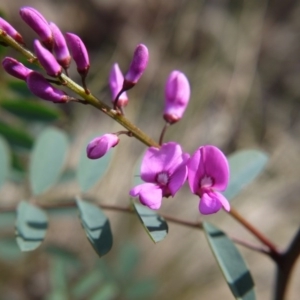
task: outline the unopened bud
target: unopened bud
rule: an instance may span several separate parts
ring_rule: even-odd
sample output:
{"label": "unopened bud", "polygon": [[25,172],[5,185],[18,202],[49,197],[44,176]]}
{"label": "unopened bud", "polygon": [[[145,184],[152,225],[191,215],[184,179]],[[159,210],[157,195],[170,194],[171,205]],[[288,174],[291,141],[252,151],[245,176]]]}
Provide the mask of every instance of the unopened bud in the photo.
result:
{"label": "unopened bud", "polygon": [[57,103],[64,103],[69,101],[70,97],[67,95],[62,91],[58,89],[57,89],[49,83],[43,75],[37,72],[33,71],[28,75],[26,80],[29,90],[36,96],[40,98],[45,100],[50,101]]}
{"label": "unopened bud", "polygon": [[70,65],[71,59],[71,57],[67,46],[66,41],[62,33],[55,23],[51,22],[50,21],[49,25],[52,31],[54,42],[54,51],[56,58],[58,62],[64,69],[68,69]]}
{"label": "unopened bud", "polygon": [[32,72],[32,70],[26,67],[21,63],[13,58],[9,57],[5,57],[2,61],[2,65],[6,72],[11,75],[17,78],[22,80],[26,80],[28,74]]}
{"label": "unopened bud", "polygon": [[136,48],[134,52],[133,58],[130,65],[129,69],[125,76],[125,78],[123,86],[124,90],[127,90],[133,87],[138,81],[142,75],[147,66],[149,58],[148,50],[146,46],[142,44],[139,44]]}
{"label": "unopened bud", "polygon": [[184,74],[179,71],[172,71],[169,76],[166,83],[165,88],[165,99],[164,118],[168,123],[173,124],[181,119],[186,109],[190,96],[190,86],[188,80]]}
{"label": "unopened bud", "polygon": [[5,20],[4,19],[0,17],[0,29],[1,29],[6,32],[6,34],[13,38],[14,40],[23,45],[25,44],[22,36],[18,33],[14,27]]}
{"label": "unopened bud", "polygon": [[[121,90],[122,90],[124,79],[123,75],[117,63],[115,63],[112,67],[109,78],[109,85],[111,90],[112,96],[112,101],[115,102],[116,98]],[[128,103],[128,98],[126,92],[123,92],[118,98],[118,107],[123,107],[127,105]]]}
{"label": "unopened bud", "polygon": [[42,14],[35,9],[31,7],[26,6],[21,8],[19,12],[21,17],[27,25],[31,27],[39,36],[44,46],[51,51],[53,48],[53,41],[52,32],[49,25],[47,21]]}
{"label": "unopened bud", "polygon": [[90,66],[89,62],[89,58],[87,50],[82,40],[76,35],[72,33],[66,33],[65,35],[67,43],[70,49],[73,58],[77,66],[77,67],[78,72],[83,76],[87,76],[86,75],[88,72]]}
{"label": "unopened bud", "polygon": [[34,49],[38,59],[41,64],[46,71],[49,76],[57,77],[58,76],[62,73],[62,68],[53,55],[50,51],[43,47],[39,40],[35,40],[34,43]]}
{"label": "unopened bud", "polygon": [[119,137],[115,134],[104,134],[103,136],[97,137],[90,141],[87,147],[87,157],[91,159],[97,159],[103,157],[111,148],[116,146],[119,142]]}

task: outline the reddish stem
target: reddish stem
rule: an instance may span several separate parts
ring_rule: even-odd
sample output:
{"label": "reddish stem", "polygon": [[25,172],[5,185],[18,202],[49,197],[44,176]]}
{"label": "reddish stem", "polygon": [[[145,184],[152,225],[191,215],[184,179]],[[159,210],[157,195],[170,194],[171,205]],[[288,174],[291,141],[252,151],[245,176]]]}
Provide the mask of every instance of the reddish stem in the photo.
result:
{"label": "reddish stem", "polygon": [[250,223],[241,215],[234,209],[232,207],[229,213],[232,217],[233,217],[240,223],[248,230],[259,240],[270,249],[270,256],[277,262],[281,254],[278,250],[276,246],[266,237],[257,229]]}
{"label": "reddish stem", "polygon": [[[160,216],[169,222],[179,225],[185,226],[191,228],[202,230],[203,228],[201,221],[196,222],[192,222],[187,220],[183,220],[172,216],[160,213]],[[267,250],[263,247],[249,243],[238,238],[228,236],[230,239],[237,244],[241,245],[247,248],[270,256],[271,252]],[[123,212],[132,214],[135,213],[134,209],[130,206],[123,207],[121,206],[106,204],[93,203],[105,210],[109,210]],[[68,202],[59,204],[47,205],[38,205],[42,208],[46,209],[61,208],[65,208],[76,207],[76,203],[72,201],[73,202]],[[0,212],[9,212],[17,210],[15,207],[0,207]]]}
{"label": "reddish stem", "polygon": [[159,140],[159,145],[162,145],[164,137],[165,134],[170,124],[170,123],[167,122],[167,124],[166,122],[162,130]]}

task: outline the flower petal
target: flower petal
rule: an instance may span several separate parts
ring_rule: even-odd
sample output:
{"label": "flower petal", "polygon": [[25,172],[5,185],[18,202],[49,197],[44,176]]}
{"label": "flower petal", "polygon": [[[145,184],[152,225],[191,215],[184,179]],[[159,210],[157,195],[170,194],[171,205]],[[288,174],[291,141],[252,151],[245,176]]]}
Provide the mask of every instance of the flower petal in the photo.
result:
{"label": "flower petal", "polygon": [[136,186],[130,190],[129,195],[133,197],[137,197],[142,189],[143,189],[143,186],[147,184],[141,184]]}
{"label": "flower petal", "polygon": [[157,185],[150,183],[146,183],[137,186],[130,190],[130,195],[136,197],[134,196],[139,196],[139,199],[142,204],[149,207],[150,209],[154,209],[156,210],[160,208],[162,200],[162,190]]}
{"label": "flower petal", "polygon": [[198,148],[189,160],[187,164],[188,168],[188,180],[190,188],[192,192],[192,193],[200,195],[199,193],[200,185],[200,176],[204,176],[204,171],[201,159],[201,153]]}
{"label": "flower petal", "polygon": [[214,192],[212,193],[216,196],[214,197],[217,197],[219,201],[222,205],[223,209],[228,212],[230,211],[230,204],[228,200],[220,193],[216,192]]}
{"label": "flower petal", "polygon": [[144,156],[141,166],[141,177],[144,181],[149,182],[155,182],[156,176],[159,173],[163,171],[168,171],[172,167],[178,166],[182,161],[182,150],[180,145],[174,142],[170,142],[162,145],[160,149],[153,147],[148,148]]}
{"label": "flower petal", "polygon": [[187,178],[188,173],[187,164],[188,156],[184,156],[183,154],[183,161],[179,167],[178,167],[170,178],[170,180],[168,186],[169,189],[173,197],[177,192],[181,187],[182,187],[185,182]]}
{"label": "flower petal", "polygon": [[213,214],[217,212],[222,208],[222,204],[219,199],[217,194],[216,194],[212,192],[210,193],[204,193],[200,199],[199,208],[200,213],[205,214],[203,215]]}
{"label": "flower petal", "polygon": [[119,139],[117,135],[108,133],[101,136],[97,137],[90,141],[87,147],[87,157],[91,159],[98,159],[104,156],[111,148],[116,146],[119,142]]}
{"label": "flower petal", "polygon": [[[211,178],[213,181],[213,188],[219,191],[225,190],[228,184],[229,178],[229,167],[227,159],[221,150],[214,146],[207,145],[200,148],[201,155],[201,159],[203,164],[203,168],[206,176]],[[202,177],[203,177],[199,174]]]}

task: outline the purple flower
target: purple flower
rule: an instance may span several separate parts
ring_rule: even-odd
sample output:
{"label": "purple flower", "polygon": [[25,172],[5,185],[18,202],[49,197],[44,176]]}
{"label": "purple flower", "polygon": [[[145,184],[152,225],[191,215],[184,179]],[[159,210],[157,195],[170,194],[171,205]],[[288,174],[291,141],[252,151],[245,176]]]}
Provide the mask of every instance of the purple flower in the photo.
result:
{"label": "purple flower", "polygon": [[67,46],[66,41],[62,33],[55,23],[51,22],[49,24],[53,35],[54,41],[54,51],[56,58],[58,62],[64,69],[68,69],[70,65],[71,59],[71,57]]}
{"label": "purple flower", "polygon": [[134,52],[133,58],[130,65],[129,69],[125,76],[125,79],[123,87],[125,91],[133,87],[138,81],[142,75],[147,66],[149,58],[148,50],[146,46],[142,44],[138,44]]}
{"label": "purple flower", "polygon": [[23,38],[20,34],[21,33],[17,32],[15,28],[5,20],[4,19],[0,17],[0,29],[1,29],[6,32],[6,34],[13,38],[14,40],[23,45],[25,44]]}
{"label": "purple flower", "polygon": [[174,142],[170,142],[162,145],[160,149],[153,147],[148,148],[143,159],[141,166],[141,177],[146,183],[136,186],[130,190],[130,195],[134,197],[138,196],[141,203],[152,209],[159,209],[162,201],[162,197],[174,196],[187,179],[187,168],[186,164],[189,157],[188,153],[183,153],[180,145]]}
{"label": "purple flower", "polygon": [[[118,94],[122,89],[124,78],[122,73],[117,63],[115,63],[112,67],[109,78],[109,85],[111,90],[113,102],[114,102]],[[118,107],[123,107],[127,105],[128,103],[128,98],[126,92],[124,92],[119,96],[118,101]]]}
{"label": "purple flower", "polygon": [[77,71],[82,75],[86,75],[88,72],[90,66],[89,62],[89,58],[87,50],[82,40],[76,35],[72,33],[66,33],[65,36],[69,47],[73,58],[77,66]]}
{"label": "purple flower", "polygon": [[200,197],[199,209],[200,213],[207,215],[208,214],[212,214],[218,212],[223,207],[226,211],[230,211],[230,205],[227,199],[220,193],[217,191],[224,191],[227,187],[229,179],[229,167],[228,162],[224,154],[217,147],[209,145],[199,147],[190,159],[188,163],[188,179],[191,191]]}
{"label": "purple flower", "polygon": [[104,134],[103,136],[97,137],[90,141],[88,145],[86,150],[87,152],[87,157],[91,159],[97,159],[103,157],[111,148],[116,146],[119,142],[119,137],[115,134]]}
{"label": "purple flower", "polygon": [[53,39],[52,32],[49,25],[47,21],[42,14],[35,9],[31,7],[26,6],[21,8],[19,12],[21,17],[27,25],[31,27],[39,36],[42,42],[47,49],[52,50],[53,46]]}
{"label": "purple flower", "polygon": [[171,72],[167,80],[165,87],[165,101],[164,118],[168,123],[173,124],[181,119],[189,101],[190,95],[190,88],[189,83],[185,75],[177,70]]}
{"label": "purple flower", "polygon": [[34,95],[40,98],[45,100],[50,101],[57,103],[64,103],[69,101],[69,96],[67,95],[62,91],[54,87],[44,78],[42,74],[38,73],[39,72],[32,71],[27,77],[26,81],[29,89]]}
{"label": "purple flower", "polygon": [[11,75],[17,78],[22,80],[26,80],[28,74],[32,72],[32,70],[26,67],[21,63],[13,58],[9,57],[5,57],[2,61],[2,65],[6,72]]}
{"label": "purple flower", "polygon": [[38,59],[41,64],[46,71],[49,76],[51,76],[56,77],[60,75],[62,71],[62,68],[53,55],[50,51],[43,47],[39,40],[35,40],[34,43],[34,49]]}

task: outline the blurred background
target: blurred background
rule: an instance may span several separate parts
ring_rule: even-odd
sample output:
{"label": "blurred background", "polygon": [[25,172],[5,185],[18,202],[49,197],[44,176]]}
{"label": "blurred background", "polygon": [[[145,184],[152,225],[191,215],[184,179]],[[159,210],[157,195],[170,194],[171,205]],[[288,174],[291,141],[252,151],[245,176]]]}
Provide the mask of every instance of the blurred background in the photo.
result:
{"label": "blurred background", "polygon": [[[186,1],[132,0],[108,0],[14,1],[0,0],[0,8],[6,19],[20,31],[30,50],[36,34],[19,19],[19,6],[27,5],[35,7],[49,20],[55,22],[64,32],[69,31],[78,34],[86,44],[90,55],[91,67],[87,82],[90,89],[98,97],[109,104],[111,100],[108,85],[108,74],[113,63],[118,62],[122,71],[126,71],[136,45],[143,42],[149,48],[150,59],[148,68],[137,86],[128,93],[130,100],[125,116],[157,140],[163,126],[164,84],[169,73],[175,69],[182,70],[189,79],[192,89],[190,104],[183,119],[168,130],[165,140],[174,140],[182,144],[184,150],[191,153],[202,144],[214,144],[228,154],[240,149],[262,149],[271,156],[265,173],[234,200],[231,204],[280,247],[285,248],[299,226],[300,162],[300,0],[263,0],[259,1],[233,0]],[[36,251],[26,254],[19,251],[14,240],[14,213],[0,214],[0,298],[9,300],[109,299],[233,299],[202,232],[170,224],[168,237],[158,245],[153,244],[135,216],[114,212],[108,212],[114,236],[113,250],[100,260],[86,239],[75,210],[63,214],[54,210],[50,216],[50,227],[43,245]],[[121,127],[95,109],[74,104],[61,106],[45,103],[47,107],[55,109],[57,117],[37,122],[20,118],[11,112],[8,102],[28,97],[37,103],[20,82],[15,82],[1,70],[0,114],[2,130],[12,147],[14,155],[14,173],[0,191],[0,203],[2,207],[14,205],[29,196],[26,174],[28,154],[35,136],[49,123],[67,131],[72,141],[66,168],[68,174],[72,174],[78,162],[80,152],[85,146],[86,139],[93,134],[119,131]],[[141,143],[131,138],[122,137],[110,169],[104,179],[89,193],[99,202],[124,205],[128,203],[128,192],[132,185],[133,166],[145,149]],[[205,220],[212,222],[232,235],[257,243],[241,226],[224,213],[203,218],[198,211],[198,199],[185,187],[173,198],[165,199],[161,211],[190,221]],[[239,247],[249,266],[256,284],[257,299],[271,299],[275,267],[271,260],[260,254]],[[59,184],[37,199],[42,203],[70,200],[80,190],[73,179]],[[300,268],[297,264],[287,299],[299,299],[300,287]],[[23,137],[14,139],[5,129],[8,124],[16,130],[23,130]],[[14,51],[1,47],[1,56],[8,55],[21,59]],[[74,66],[71,67],[71,78],[80,82]]]}

